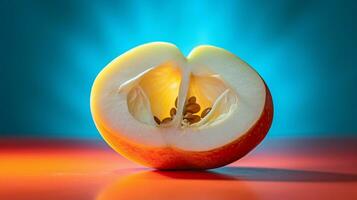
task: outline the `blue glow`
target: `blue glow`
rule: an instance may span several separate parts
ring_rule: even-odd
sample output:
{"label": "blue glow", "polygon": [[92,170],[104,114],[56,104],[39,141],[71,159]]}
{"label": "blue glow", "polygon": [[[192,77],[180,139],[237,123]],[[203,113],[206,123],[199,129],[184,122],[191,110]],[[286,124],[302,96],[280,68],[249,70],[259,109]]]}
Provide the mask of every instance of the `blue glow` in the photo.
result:
{"label": "blue glow", "polygon": [[264,78],[272,91],[275,107],[275,119],[269,136],[297,136],[350,135],[357,134],[357,73],[356,63],[357,49],[357,4],[352,1],[224,1],[194,1],[190,0],[174,1],[115,1],[54,0],[50,1],[17,1],[2,3],[1,17],[3,21],[0,34],[5,41],[1,51],[0,85],[1,93],[0,106],[1,114],[0,133],[6,135],[29,136],[49,136],[98,138],[99,135],[92,121],[89,108],[89,98],[91,85],[98,72],[109,62],[117,56],[138,45],[154,41],[165,41],[175,43],[186,55],[195,46],[201,44],[210,44],[224,48],[236,54],[252,65]]}

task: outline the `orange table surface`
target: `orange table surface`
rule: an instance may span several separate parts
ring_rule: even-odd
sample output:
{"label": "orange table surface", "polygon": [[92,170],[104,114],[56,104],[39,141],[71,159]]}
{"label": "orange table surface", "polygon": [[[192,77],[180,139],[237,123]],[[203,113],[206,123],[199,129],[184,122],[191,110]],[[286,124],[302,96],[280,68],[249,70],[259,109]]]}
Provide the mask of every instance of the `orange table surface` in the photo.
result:
{"label": "orange table surface", "polygon": [[0,139],[0,200],[24,199],[28,200],[53,199],[96,199],[101,200],[126,199],[165,200],[188,199],[218,200],[233,199],[351,199],[357,200],[357,138],[337,139],[310,139],[296,138],[294,139],[267,139],[256,149],[242,159],[232,164],[222,168],[205,171],[159,171],[137,165],[123,158],[112,150],[102,141],[15,139]]}

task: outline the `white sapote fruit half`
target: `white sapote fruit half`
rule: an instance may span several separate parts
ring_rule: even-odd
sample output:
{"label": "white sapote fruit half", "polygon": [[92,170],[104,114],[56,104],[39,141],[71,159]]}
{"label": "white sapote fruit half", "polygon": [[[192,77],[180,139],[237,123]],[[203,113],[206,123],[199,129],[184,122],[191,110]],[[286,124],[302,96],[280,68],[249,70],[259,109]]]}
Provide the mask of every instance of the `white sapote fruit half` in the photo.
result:
{"label": "white sapote fruit half", "polygon": [[273,111],[272,97],[266,84],[256,71],[238,57],[223,49],[212,46],[205,45],[194,48],[186,59],[175,45],[168,43],[156,42],[139,46],[116,58],[101,71],[94,82],[91,93],[91,112],[97,128],[107,143],[124,157],[147,166],[159,169],[206,169],[220,167],[235,161],[244,156],[261,142],[267,133],[272,123]]}

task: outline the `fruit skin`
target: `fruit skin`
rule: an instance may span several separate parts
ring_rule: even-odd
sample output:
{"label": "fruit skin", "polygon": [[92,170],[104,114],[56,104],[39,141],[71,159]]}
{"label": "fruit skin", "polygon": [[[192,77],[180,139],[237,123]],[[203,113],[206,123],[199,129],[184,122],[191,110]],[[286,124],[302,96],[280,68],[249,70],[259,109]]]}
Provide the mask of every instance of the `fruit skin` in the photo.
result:
{"label": "fruit skin", "polygon": [[274,110],[271,93],[265,83],[266,93],[266,98],[263,111],[260,117],[254,125],[244,135],[232,142],[221,147],[212,150],[196,152],[194,151],[185,151],[172,147],[152,147],[139,144],[135,144],[121,137],[120,134],[115,134],[108,132],[99,120],[96,120],[96,124],[98,129],[104,138],[112,148],[128,159],[149,167],[163,170],[202,169],[210,169],[224,166],[233,162],[241,158],[257,146],[265,137],[272,123]]}

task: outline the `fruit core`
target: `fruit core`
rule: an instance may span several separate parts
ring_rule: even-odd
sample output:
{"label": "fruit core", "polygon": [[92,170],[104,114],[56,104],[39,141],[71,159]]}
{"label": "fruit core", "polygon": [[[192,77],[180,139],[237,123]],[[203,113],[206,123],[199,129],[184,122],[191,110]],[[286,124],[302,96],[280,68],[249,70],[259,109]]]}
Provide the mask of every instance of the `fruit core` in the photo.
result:
{"label": "fruit core", "polygon": [[200,67],[199,70],[184,70],[172,62],[166,62],[160,65],[155,66],[121,85],[118,92],[127,91],[127,104],[130,114],[137,120],[141,122],[152,126],[163,127],[196,128],[203,128],[213,126],[227,118],[237,107],[238,99],[238,95],[222,78],[219,74],[211,71],[204,67]]}

